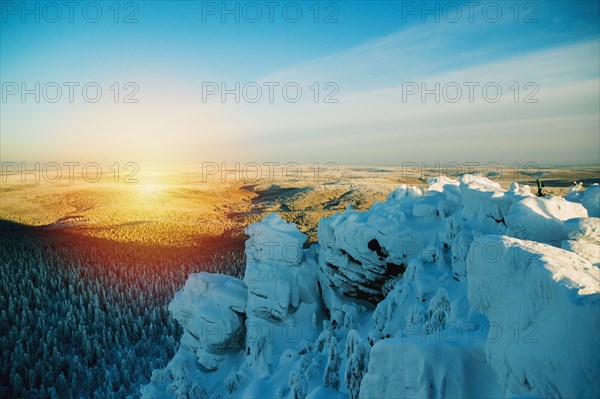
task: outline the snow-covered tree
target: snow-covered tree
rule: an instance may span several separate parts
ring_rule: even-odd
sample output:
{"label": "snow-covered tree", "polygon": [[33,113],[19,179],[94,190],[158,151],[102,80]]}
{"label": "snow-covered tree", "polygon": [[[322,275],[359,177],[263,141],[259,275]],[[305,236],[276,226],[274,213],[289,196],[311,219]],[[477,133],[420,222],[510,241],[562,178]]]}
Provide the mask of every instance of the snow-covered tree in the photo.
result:
{"label": "snow-covered tree", "polygon": [[[106,243],[79,245],[57,244],[27,237],[16,239],[8,232],[0,241],[0,376],[0,397],[54,397],[65,399],[85,397],[122,398],[136,394],[139,385],[148,382],[153,368],[163,368],[178,348],[181,328],[169,315],[167,306],[174,293],[191,272],[203,270],[220,271],[223,264],[206,260],[190,262],[150,250],[141,253],[135,245],[115,249],[116,244]],[[227,266],[239,276],[241,265],[233,268]],[[224,253],[221,260],[230,262]]]}
{"label": "snow-covered tree", "polygon": [[367,371],[369,356],[369,346],[365,343],[356,330],[351,330],[348,334],[346,344],[346,348],[347,366],[345,374],[345,384],[350,394],[351,399],[357,399],[359,396],[360,385],[363,378]]}
{"label": "snow-covered tree", "polygon": [[435,296],[431,300],[428,309],[429,322],[427,324],[427,331],[430,333],[443,330],[450,313],[450,305],[447,292],[444,288],[440,287]]}
{"label": "snow-covered tree", "polygon": [[303,374],[296,370],[292,370],[289,375],[289,384],[292,394],[292,399],[304,399],[307,393],[307,382]]}
{"label": "snow-covered tree", "polygon": [[323,386],[332,388],[338,391],[340,383],[339,377],[340,359],[338,352],[337,345],[337,340],[335,336],[331,336],[329,347],[328,361],[325,370],[323,380]]}

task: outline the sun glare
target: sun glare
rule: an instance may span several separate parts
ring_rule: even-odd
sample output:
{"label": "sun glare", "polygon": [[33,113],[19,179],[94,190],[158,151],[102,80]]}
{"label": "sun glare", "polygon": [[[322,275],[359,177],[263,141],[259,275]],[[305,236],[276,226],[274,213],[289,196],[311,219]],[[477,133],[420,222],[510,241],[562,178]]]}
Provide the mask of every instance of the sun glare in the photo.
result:
{"label": "sun glare", "polygon": [[159,184],[151,183],[147,184],[140,184],[137,186],[138,190],[139,191],[143,194],[148,195],[155,195],[160,193],[163,189],[163,185]]}

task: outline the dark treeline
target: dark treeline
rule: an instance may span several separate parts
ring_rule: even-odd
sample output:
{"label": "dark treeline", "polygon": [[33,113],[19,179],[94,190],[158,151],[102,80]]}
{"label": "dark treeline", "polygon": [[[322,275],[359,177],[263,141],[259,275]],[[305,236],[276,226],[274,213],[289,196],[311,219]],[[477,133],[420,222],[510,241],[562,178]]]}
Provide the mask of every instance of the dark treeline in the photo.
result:
{"label": "dark treeline", "polygon": [[59,231],[42,231],[1,221],[0,226],[0,398],[115,398],[138,397],[139,386],[148,381],[153,369],[164,367],[177,350],[181,329],[168,313],[167,306],[173,295],[184,283],[190,273],[201,271],[217,272],[240,276],[243,271],[243,238],[219,237],[201,240],[194,248],[145,247],[131,244],[121,244]]}

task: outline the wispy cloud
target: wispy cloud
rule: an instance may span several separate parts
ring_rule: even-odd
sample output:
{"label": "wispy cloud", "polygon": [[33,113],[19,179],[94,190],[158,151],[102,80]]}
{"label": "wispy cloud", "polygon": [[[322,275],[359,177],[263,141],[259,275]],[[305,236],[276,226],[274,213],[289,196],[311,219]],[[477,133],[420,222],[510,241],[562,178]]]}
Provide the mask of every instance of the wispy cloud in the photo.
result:
{"label": "wispy cloud", "polygon": [[[338,161],[364,163],[370,159],[392,163],[410,158],[427,160],[481,158],[502,162],[524,158],[548,163],[563,162],[597,162],[599,119],[599,55],[597,39],[528,53],[472,66],[470,61],[455,65],[445,59],[452,50],[447,49],[436,54],[428,52],[456,39],[438,38],[447,34],[444,27],[435,32],[421,28],[389,36],[343,52],[296,66],[264,78],[264,81],[298,81],[305,87],[313,81],[335,81],[340,85],[339,104],[313,104],[310,98],[300,104],[236,105],[237,135],[243,148],[255,153],[303,153],[315,157],[331,157]],[[437,104],[432,94],[427,95],[423,103],[419,93],[403,99],[403,82],[425,83],[428,89],[456,81],[463,89],[459,102],[450,103],[442,97]],[[482,88],[488,82],[502,88],[502,97],[495,104],[482,99]],[[463,82],[476,82],[473,101],[469,102],[468,89]],[[428,37],[429,42],[416,39]],[[476,55],[477,60],[487,58]],[[538,100],[527,104],[525,100]],[[491,87],[491,97],[496,95]]]}
{"label": "wispy cloud", "polygon": [[[599,131],[599,40],[597,32],[597,5],[547,2],[540,6],[539,23],[514,25],[511,14],[498,23],[426,23],[398,24],[399,15],[389,15],[389,8],[374,7],[368,25],[359,14],[368,8],[346,8],[349,23],[317,29],[312,22],[303,28],[286,26],[272,44],[264,39],[279,32],[271,25],[257,26],[217,24],[218,30],[206,36],[210,26],[197,24],[192,16],[173,33],[172,23],[182,17],[185,7],[171,10],[172,20],[165,20],[160,9],[123,42],[120,24],[109,32],[99,27],[88,36],[59,34],[50,26],[21,26],[11,35],[2,35],[2,80],[101,82],[105,93],[102,103],[21,103],[18,99],[2,106],[0,155],[5,159],[41,159],[76,156],[94,159],[101,156],[119,159],[193,163],[208,159],[326,161],[393,164],[408,160],[480,159],[493,161],[532,160],[543,162],[598,162]],[[215,95],[207,102],[202,101],[202,82],[235,78],[242,86],[250,80],[279,83],[273,104],[268,100],[265,86],[259,103],[234,102],[231,94],[223,105]],[[407,84],[430,89],[454,82],[463,90],[460,100],[452,104],[442,97],[438,104],[430,93],[422,103],[420,93],[406,96]],[[123,83],[133,80],[140,85],[139,104],[113,104],[111,86],[117,80]],[[283,84],[296,81],[304,91],[299,103],[288,103],[281,98]],[[482,99],[482,86],[492,82],[503,90],[497,104]],[[465,81],[478,83],[471,103]],[[336,46],[319,46],[313,42],[320,36]],[[371,29],[374,22],[382,21],[386,29]],[[319,89],[319,101],[314,103],[314,82]],[[339,103],[323,103],[328,93]],[[340,90],[334,94],[327,82],[333,82]],[[228,79],[225,85],[231,90],[237,82]],[[20,40],[4,46],[18,32]],[[90,37],[103,46],[89,47]],[[538,103],[525,103],[528,95]],[[442,94],[453,96],[452,89]]]}

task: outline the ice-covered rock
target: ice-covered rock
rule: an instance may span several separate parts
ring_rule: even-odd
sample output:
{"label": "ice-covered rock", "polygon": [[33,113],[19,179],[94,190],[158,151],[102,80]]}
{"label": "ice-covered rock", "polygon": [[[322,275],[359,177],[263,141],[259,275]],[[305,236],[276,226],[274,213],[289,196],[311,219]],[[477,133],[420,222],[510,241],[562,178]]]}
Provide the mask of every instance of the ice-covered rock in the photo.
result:
{"label": "ice-covered rock", "polygon": [[533,196],[530,186],[526,185],[522,186],[515,182],[513,182],[510,187],[509,189],[510,193],[514,195],[527,197],[528,196]]}
{"label": "ice-covered rock", "polygon": [[169,307],[184,329],[181,348],[165,369],[153,373],[152,382],[142,389],[143,398],[213,397],[343,398],[430,397],[599,397],[600,343],[596,336],[600,329],[599,258],[600,226],[592,215],[597,187],[571,193],[567,199],[556,197],[536,198],[527,186],[512,185],[508,191],[483,176],[463,175],[459,181],[443,177],[431,178],[429,190],[402,186],[364,213],[352,209],[319,221],[319,244],[303,249],[306,238],[294,225],[273,214],[247,227],[246,270],[243,282],[231,277],[193,274]]}
{"label": "ice-covered rock", "polygon": [[283,320],[288,313],[296,310],[301,301],[312,303],[318,300],[318,291],[315,278],[316,266],[309,261],[303,262],[304,254],[302,247],[307,238],[294,224],[285,222],[279,215],[273,213],[266,217],[260,222],[252,224],[246,228],[246,232],[250,237],[246,243],[246,252],[247,262],[244,281],[248,289],[248,312],[258,316]]}
{"label": "ice-covered rock", "polygon": [[456,345],[443,342],[415,343],[406,342],[399,338],[379,341],[372,349],[368,372],[362,380],[360,398],[368,399],[373,398],[383,399],[410,398],[489,398],[502,396],[495,383],[495,376],[487,364],[483,350],[466,346]]}
{"label": "ice-covered rock", "polygon": [[[278,214],[271,214],[260,222],[251,224],[245,231],[250,236],[246,244],[247,263],[244,279],[248,292],[246,328],[247,332],[245,365],[253,370],[257,378],[268,378],[281,359],[281,354],[290,345],[290,336],[297,342],[302,339],[310,339],[314,341],[315,331],[308,325],[304,327],[305,321],[310,319],[320,309],[320,297],[318,289],[316,273],[317,268],[316,255],[312,249],[302,250],[306,237],[294,224],[285,222]],[[306,393],[303,375],[297,375],[299,379],[289,386],[289,390]]]}
{"label": "ice-covered rock", "polygon": [[569,240],[582,240],[590,242],[600,242],[600,218],[596,217],[590,217],[586,218],[576,218],[570,219],[565,222],[565,228],[566,238]]}
{"label": "ice-covered rock", "polygon": [[588,187],[583,193],[582,201],[582,205],[586,208],[590,217],[600,217],[600,185],[595,184]]}
{"label": "ice-covered rock", "polygon": [[[339,295],[355,298],[376,304],[381,301],[390,288],[387,284],[401,277],[405,270],[408,258],[412,256],[418,256],[420,252],[421,232],[411,228],[411,219],[417,219],[429,224],[434,223],[438,218],[436,209],[439,198],[424,198],[421,191],[409,189],[403,186],[392,193],[386,203],[374,205],[369,211],[361,213],[350,210],[321,220],[318,227],[319,239],[319,248],[320,282],[323,288],[331,287]],[[328,307],[332,306],[330,299],[326,296],[325,300]]]}
{"label": "ice-covered rock", "polygon": [[600,397],[600,381],[597,377],[600,370],[600,348],[598,338],[600,327],[600,281],[598,269],[586,260],[571,252],[540,243],[499,236],[481,236],[474,241],[468,259],[468,296],[470,305],[483,313],[494,327],[489,333],[494,337],[487,340],[487,350],[490,364],[497,374],[500,383],[507,395],[529,395],[551,398],[579,397]]}
{"label": "ice-covered rock", "polygon": [[271,213],[260,222],[251,224],[245,229],[245,233],[250,237],[246,242],[246,256],[254,263],[270,264],[276,266],[295,266],[300,264],[303,254],[302,249],[307,237],[292,223],[288,223],[275,213]]}
{"label": "ice-covered rock", "polygon": [[496,234],[504,232],[506,227],[505,218],[510,203],[505,191],[501,188],[499,184],[483,176],[465,175],[461,179],[460,185],[461,195],[461,202],[463,209],[462,216],[468,225],[475,227],[476,225],[478,231],[484,233]]}
{"label": "ice-covered rock", "polygon": [[590,261],[593,264],[600,267],[600,218],[591,217],[587,218],[576,218],[567,220],[564,226],[567,239],[562,242],[562,248],[575,253]]}
{"label": "ice-covered rock", "polygon": [[[427,179],[428,186],[428,191],[448,192],[448,191],[453,189],[452,185],[456,190],[460,184],[458,181],[445,176],[437,176],[435,177],[431,177]],[[457,189],[455,192],[457,193]]]}
{"label": "ice-covered rock", "polygon": [[244,325],[246,301],[246,287],[240,280],[229,276],[205,273],[190,274],[182,290],[178,291],[169,305],[169,310],[175,319],[183,326],[184,332],[182,342],[190,351],[195,352],[199,363],[206,368],[213,370],[217,368],[225,353],[232,350],[242,348],[244,336]]}
{"label": "ice-covered rock", "polygon": [[506,224],[508,227],[507,235],[522,239],[536,241],[553,245],[559,246],[564,236],[564,221],[572,218],[587,217],[587,211],[581,204],[568,201],[559,197],[526,197],[512,204],[506,216]]}
{"label": "ice-covered rock", "polygon": [[[431,179],[431,189],[425,194],[421,191],[402,186],[390,195],[385,203],[377,203],[368,211],[360,213],[351,210],[319,221],[319,249],[320,281],[325,292],[329,286],[339,295],[356,298],[375,304],[381,301],[402,277],[411,261],[415,260],[423,264],[450,265],[455,279],[465,278],[466,270],[465,260],[472,237],[472,230],[487,233],[502,233],[506,232],[505,215],[514,200],[496,183],[482,176],[464,175],[460,182],[446,178]],[[328,293],[325,298],[326,306],[331,307]]]}

